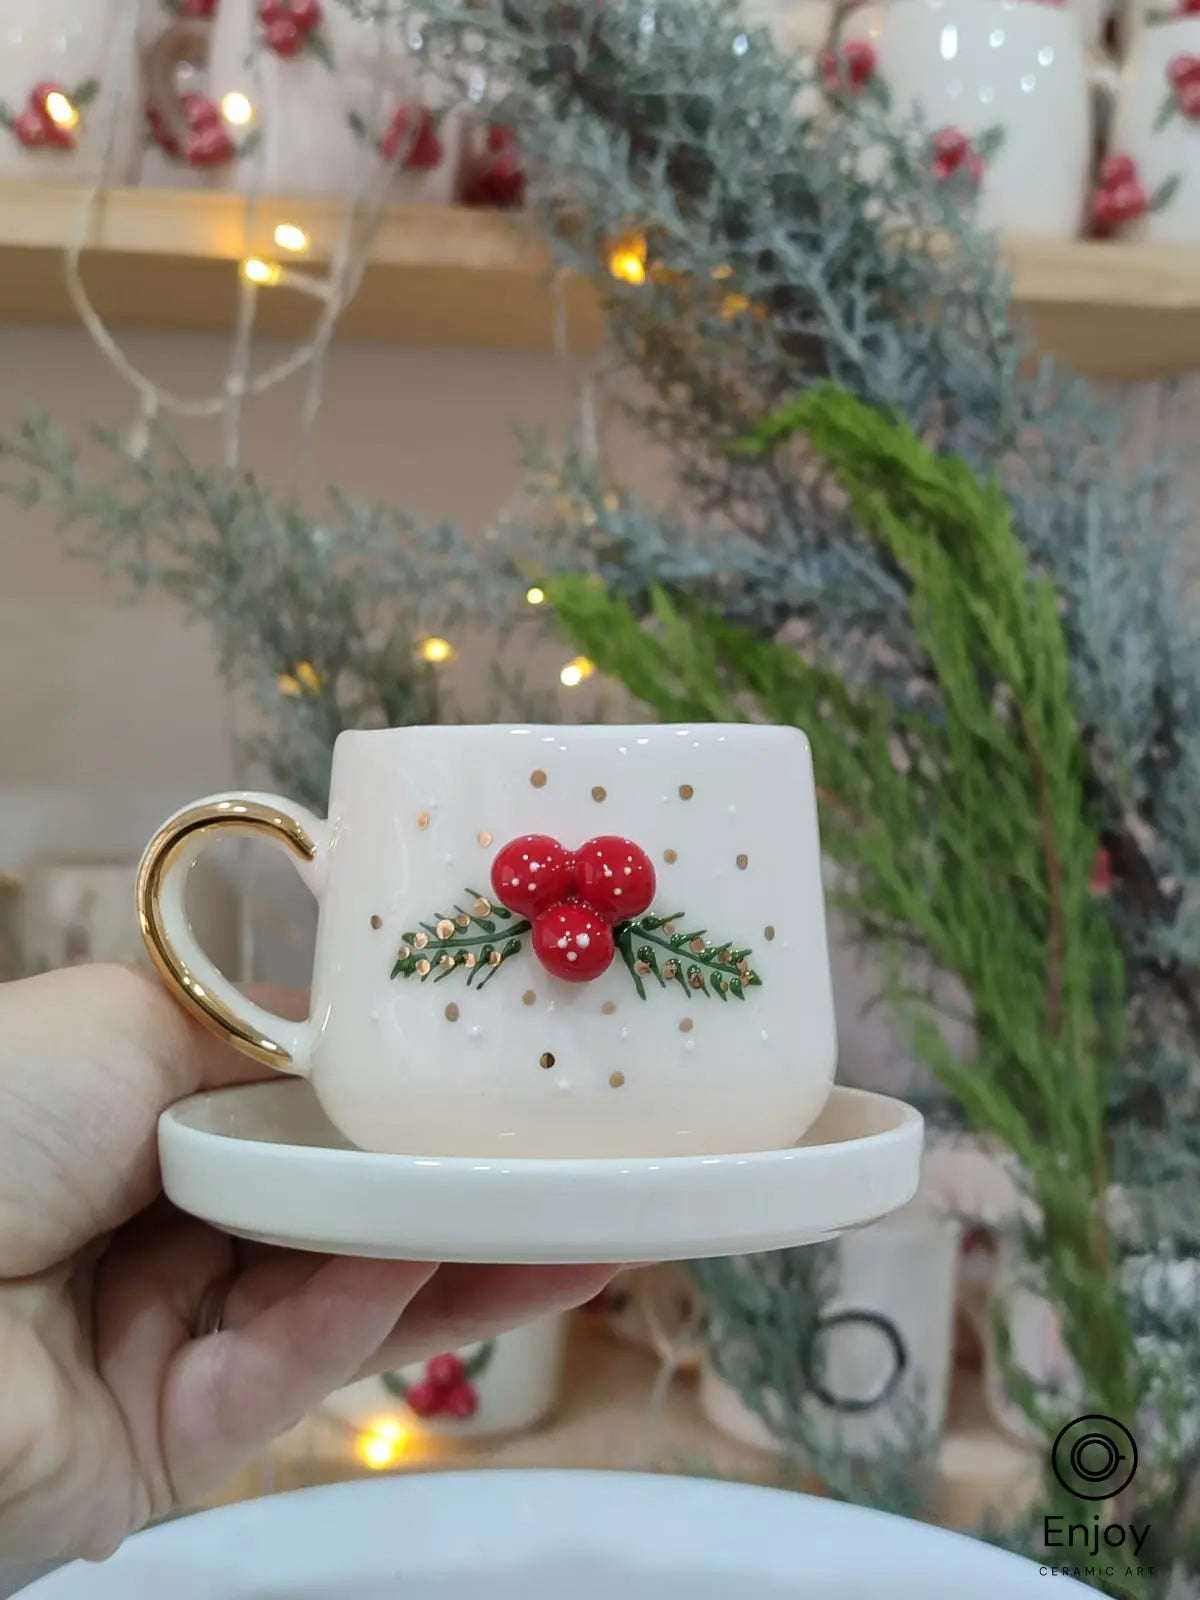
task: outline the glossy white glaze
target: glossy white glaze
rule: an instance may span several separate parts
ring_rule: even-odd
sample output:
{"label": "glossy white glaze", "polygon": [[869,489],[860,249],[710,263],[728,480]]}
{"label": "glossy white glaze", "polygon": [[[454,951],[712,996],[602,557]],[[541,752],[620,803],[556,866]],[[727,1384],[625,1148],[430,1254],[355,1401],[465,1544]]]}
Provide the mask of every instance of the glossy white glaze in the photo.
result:
{"label": "glossy white glaze", "polygon": [[[136,179],[140,122],[137,53],[133,30],[124,27],[122,0],[9,0],[0,10],[0,100],[6,125],[0,127],[0,178],[71,185],[92,182],[103,173],[116,185]],[[73,148],[67,149],[48,143],[28,149],[17,136],[11,123],[27,108],[35,85],[52,82],[70,96],[93,82],[96,93],[79,108],[79,122],[71,131]]]}
{"label": "glossy white glaze", "polygon": [[1200,238],[1200,121],[1177,112],[1158,126],[1164,106],[1174,95],[1168,74],[1172,61],[1182,56],[1200,60],[1200,15],[1183,19],[1140,28],[1116,86],[1117,104],[1113,121],[1112,150],[1133,158],[1142,189],[1150,201],[1163,186],[1172,182],[1174,191],[1168,203],[1121,229],[1122,237],[1162,243],[1190,243]]}
{"label": "glossy white glaze", "polygon": [[[338,0],[325,0],[317,31],[323,47],[321,55],[304,46],[293,56],[280,56],[263,44],[256,0],[221,0],[213,29],[209,70],[210,93],[219,102],[232,91],[246,96],[257,111],[254,126],[262,142],[253,154],[212,174],[217,186],[278,195],[344,195],[358,191],[381,164],[376,148],[395,110],[403,103],[442,104],[434,85],[420,74],[419,58],[409,52],[396,21],[357,20]],[[448,117],[440,133],[444,159],[431,171],[398,173],[392,185],[392,200],[428,204],[451,203],[461,162],[463,117],[456,113]],[[361,118],[369,136],[356,134],[350,119]]]}
{"label": "glossy white glaze", "polygon": [[[813,774],[807,739],[792,728],[699,726],[414,728],[342,735],[334,754],[328,824],[270,796],[271,804],[298,817],[319,845],[308,879],[320,902],[310,1026],[286,1029],[287,1042],[334,1124],[362,1148],[412,1154],[546,1156],[679,1155],[778,1148],[792,1144],[820,1112],[835,1074],[836,1043]],[[650,854],[659,882],[653,908],[732,946],[751,947],[750,963],[763,981],[738,1001],[649,984],[643,1000],[619,956],[602,978],[580,985],[549,975],[526,946],[479,987],[459,969],[440,981],[390,976],[403,936],[490,893],[491,863],[504,843],[529,833],[550,834],[572,850],[600,833],[626,836]],[[211,988],[220,983],[188,939],[182,908],[167,894],[172,929]],[[254,1024],[269,1035],[281,1030],[259,1013]]]}
{"label": "glossy white glaze", "polygon": [[461,1471],[420,1471],[259,1499],[168,1522],[129,1540],[109,1562],[73,1564],[35,1584],[26,1600],[119,1600],[164,1595],[174,1600],[260,1600],[267,1594],[310,1600],[532,1600],[743,1600],[875,1600],[890,1592],[932,1600],[1046,1600],[1095,1600],[1095,1590],[1061,1574],[1052,1578],[1027,1559],[927,1524],[821,1498],[680,1474],[502,1470]]}
{"label": "glossy white glaze", "polygon": [[877,52],[879,74],[888,89],[896,116],[907,119],[919,108],[931,131],[954,126],[973,138],[1002,127],[1003,143],[987,164],[978,205],[981,226],[1031,238],[1068,239],[1078,236],[1083,223],[1092,147],[1090,83],[1094,74],[1085,49],[1079,17],[1065,9],[1024,0],[890,0],[851,11],[842,37],[869,40]]}
{"label": "glossy white glaze", "polygon": [[742,1154],[661,1158],[553,1159],[411,1157],[354,1151],[323,1114],[308,1083],[280,1080],[193,1097],[171,1108],[160,1121],[159,1143],[165,1192],[179,1208],[235,1235],[289,1248],[378,1258],[523,1264],[663,1262],[731,1255],[809,1244],[888,1214],[911,1199],[918,1186],[924,1123],[915,1111],[888,1097],[834,1087],[817,1122],[794,1149]]}

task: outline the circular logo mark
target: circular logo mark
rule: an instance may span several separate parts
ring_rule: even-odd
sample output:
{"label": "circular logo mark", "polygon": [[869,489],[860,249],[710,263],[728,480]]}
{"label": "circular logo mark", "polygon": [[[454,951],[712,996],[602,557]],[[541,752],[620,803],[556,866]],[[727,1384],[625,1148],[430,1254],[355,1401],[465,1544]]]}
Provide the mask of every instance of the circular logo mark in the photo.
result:
{"label": "circular logo mark", "polygon": [[1051,1463],[1055,1476],[1064,1489],[1078,1499],[1088,1501],[1107,1501],[1119,1495],[1133,1479],[1138,1465],[1138,1446],[1129,1430],[1113,1418],[1100,1414],[1090,1414],[1074,1419],[1060,1431],[1051,1449]]}

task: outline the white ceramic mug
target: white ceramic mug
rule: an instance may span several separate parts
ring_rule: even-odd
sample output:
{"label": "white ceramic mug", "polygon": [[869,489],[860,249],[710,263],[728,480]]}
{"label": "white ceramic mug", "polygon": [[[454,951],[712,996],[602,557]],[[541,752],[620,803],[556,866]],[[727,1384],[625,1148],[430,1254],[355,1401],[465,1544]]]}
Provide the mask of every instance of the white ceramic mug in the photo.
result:
{"label": "white ceramic mug", "polygon": [[[335,0],[221,0],[212,23],[208,52],[208,95],[224,112],[223,131],[238,157],[213,166],[211,182],[243,192],[338,195],[353,193],[393,162],[392,199],[430,204],[449,203],[454,199],[461,160],[463,117],[453,110],[435,125],[432,114],[441,102],[420,70],[419,58],[409,53],[394,19],[359,19]],[[182,143],[188,138],[187,107],[172,119],[172,130]]]}
{"label": "white ceramic mug", "polygon": [[361,1380],[332,1395],[322,1410],[357,1430],[360,1454],[378,1439],[385,1445],[404,1436],[407,1458],[419,1457],[419,1446],[410,1442],[411,1419],[415,1417],[420,1433],[467,1439],[516,1434],[536,1427],[549,1418],[561,1395],[569,1316],[555,1312],[493,1337],[374,1378]]}
{"label": "white ceramic mug", "polygon": [[103,177],[116,185],[131,182],[136,172],[139,128],[137,53],[133,31],[124,28],[121,0],[9,0],[0,17],[0,178],[64,184],[92,183]]}
{"label": "white ceramic mug", "polygon": [[978,190],[980,226],[1030,238],[1069,239],[1079,235],[1084,219],[1092,150],[1092,86],[1102,69],[1088,58],[1077,17],[1064,9],[1023,0],[892,0],[851,10],[841,26],[833,67],[848,96],[871,92],[906,122],[918,111],[929,128],[928,164],[939,176]]}
{"label": "white ceramic mug", "polygon": [[1142,29],[1122,70],[1107,83],[1116,100],[1109,153],[1101,168],[1092,200],[1092,218],[1098,232],[1162,243],[1191,243],[1200,237],[1200,14]]}
{"label": "white ceramic mug", "polygon": [[[834,1076],[836,1049],[813,772],[807,738],[789,727],[701,726],[438,727],[343,733],[334,749],[328,821],[273,795],[219,795],[175,814],[146,849],[137,887],[142,928],[157,969],[191,1011],[257,1061],[310,1078],[326,1114],[350,1141],[366,1149],[424,1155],[609,1156],[713,1154],[789,1147],[823,1108]],[[287,852],[320,904],[309,1020],[291,1023],[246,1000],[202,952],[189,927],[183,897],[189,868],[210,840],[257,835]]]}
{"label": "white ceramic mug", "polygon": [[[865,1459],[878,1458],[902,1443],[936,1442],[944,1430],[950,1377],[960,1228],[953,1219],[935,1213],[920,1198],[882,1222],[847,1233],[837,1244],[837,1286],[821,1313],[811,1369],[796,1374],[806,1395],[805,1417],[815,1443]],[[769,1422],[779,1403],[774,1394],[766,1395],[766,1418],[750,1410],[708,1358],[701,1369],[700,1406],[714,1426],[745,1443],[778,1452],[786,1447]]]}

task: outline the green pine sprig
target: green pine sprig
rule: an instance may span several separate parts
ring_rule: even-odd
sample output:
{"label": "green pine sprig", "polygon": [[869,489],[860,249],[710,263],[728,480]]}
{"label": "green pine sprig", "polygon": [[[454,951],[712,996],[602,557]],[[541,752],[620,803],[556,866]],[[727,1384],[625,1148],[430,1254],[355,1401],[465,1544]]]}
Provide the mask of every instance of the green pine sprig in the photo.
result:
{"label": "green pine sprig", "polygon": [[530,921],[516,918],[508,909],[469,889],[472,905],[470,910],[456,904],[452,913],[439,915],[433,920],[420,923],[418,929],[405,933],[390,977],[417,977],[423,982],[431,978],[438,983],[455,972],[467,972],[467,986],[483,989],[503,964],[523,949],[523,936],[531,931]]}
{"label": "green pine sprig", "polygon": [[734,948],[730,943],[714,944],[703,929],[680,932],[676,927],[683,913],[665,915],[646,915],[617,925],[613,930],[617,948],[632,978],[640,998],[646,999],[644,977],[651,976],[664,988],[674,982],[688,994],[716,995],[723,1003],[731,996],[744,1001],[746,988],[761,986],[761,978],[747,964],[750,948]]}

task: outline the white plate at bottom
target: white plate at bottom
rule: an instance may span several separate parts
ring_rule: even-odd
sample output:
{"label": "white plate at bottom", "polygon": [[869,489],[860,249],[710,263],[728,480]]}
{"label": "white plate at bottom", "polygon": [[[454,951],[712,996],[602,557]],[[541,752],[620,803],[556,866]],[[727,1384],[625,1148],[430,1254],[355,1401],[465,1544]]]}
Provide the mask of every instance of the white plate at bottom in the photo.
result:
{"label": "white plate at bottom", "polygon": [[[433,1472],[331,1486],[249,1502],[178,1521],[134,1538],[105,1566],[75,1564],[34,1585],[21,1600],[413,1600],[695,1600],[984,1600],[1047,1600],[1046,1580],[1032,1562],[922,1524],[785,1491],[678,1477],[622,1473],[497,1471]],[[1051,1582],[1054,1596],[1094,1596],[1094,1591],[1060,1576]]]}
{"label": "white plate at bottom", "polygon": [[369,1153],[350,1147],[325,1118],[307,1083],[282,1080],[208,1093],[177,1103],[160,1120],[159,1143],[165,1193],[181,1209],[242,1238],[322,1253],[446,1262],[529,1264],[631,1264],[751,1253],[817,1242],[879,1218],[907,1203],[918,1187],[924,1124],[917,1111],[879,1094],[835,1087],[814,1127],[796,1146],[776,1151],[701,1157],[587,1159],[432,1158]]}

